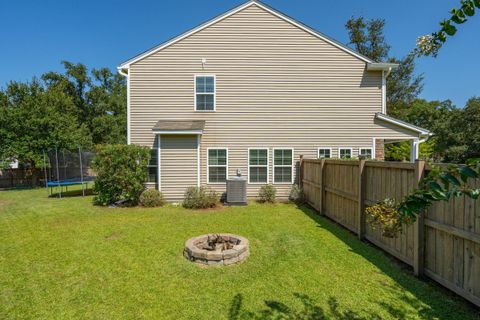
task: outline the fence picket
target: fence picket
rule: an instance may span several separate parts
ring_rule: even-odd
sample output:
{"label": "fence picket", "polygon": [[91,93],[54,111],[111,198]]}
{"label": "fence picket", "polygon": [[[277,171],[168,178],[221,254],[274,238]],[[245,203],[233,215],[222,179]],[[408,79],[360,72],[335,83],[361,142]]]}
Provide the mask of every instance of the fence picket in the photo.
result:
{"label": "fence picket", "polygon": [[[436,203],[412,225],[405,227],[403,232],[397,239],[385,238],[379,229],[374,230],[366,221],[364,213],[365,206],[373,204],[377,201],[389,197],[398,201],[415,188],[421,176],[431,168],[421,161],[414,164],[404,163],[365,161],[318,160],[302,159],[301,168],[301,182],[307,202],[318,211],[357,234],[360,239],[366,239],[414,268],[415,274],[420,275],[424,272],[429,277],[480,307],[480,201],[475,201],[467,197],[456,198],[447,203],[443,202]],[[477,179],[472,186],[478,186],[480,183]]]}

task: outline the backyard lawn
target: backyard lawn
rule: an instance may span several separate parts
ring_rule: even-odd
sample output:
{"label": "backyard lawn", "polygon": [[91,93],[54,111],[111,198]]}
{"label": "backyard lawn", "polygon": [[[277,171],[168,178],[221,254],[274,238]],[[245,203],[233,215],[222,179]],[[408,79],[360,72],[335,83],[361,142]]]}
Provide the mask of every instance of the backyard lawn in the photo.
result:
{"label": "backyard lawn", "polygon": [[[218,210],[187,210],[180,207],[111,209],[92,206],[92,197],[79,198],[47,199],[45,190],[0,191],[0,319],[256,319],[412,319],[479,319],[478,311],[466,302],[435,284],[418,280],[405,268],[374,247],[358,241],[353,235],[326,219],[318,217],[308,209],[289,204],[264,205],[253,203],[246,207],[223,207]],[[185,239],[213,232],[235,233],[250,239],[250,257],[240,265],[224,267],[200,267],[186,260],[182,254]]]}

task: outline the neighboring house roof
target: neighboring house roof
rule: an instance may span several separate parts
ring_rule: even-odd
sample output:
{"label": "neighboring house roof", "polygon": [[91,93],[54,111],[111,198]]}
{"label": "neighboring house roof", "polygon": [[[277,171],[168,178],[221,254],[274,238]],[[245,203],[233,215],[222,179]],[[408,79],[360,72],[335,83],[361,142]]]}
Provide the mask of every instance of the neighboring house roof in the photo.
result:
{"label": "neighboring house roof", "polygon": [[180,133],[184,133],[201,134],[205,126],[205,120],[190,120],[192,121],[184,120],[159,120],[152,129],[156,133],[173,133],[177,134]]}
{"label": "neighboring house roof", "polygon": [[396,125],[419,133],[421,136],[425,136],[427,137],[432,135],[432,133],[428,130],[414,125],[398,119],[394,118],[382,113],[376,113],[375,116],[376,119],[379,119]]}
{"label": "neighboring house roof", "polygon": [[369,68],[373,66],[372,70],[388,70],[396,66],[393,64],[389,64],[377,63],[369,58],[353,50],[347,46],[303,24],[267,5],[256,0],[251,0],[230,10],[204,23],[199,26],[188,31],[172,39],[158,45],[124,62],[117,69],[127,69],[130,65],[175,43],[189,36],[206,28],[211,25],[224,19],[250,6],[255,5],[292,24],[338,48],[350,54],[367,63]]}

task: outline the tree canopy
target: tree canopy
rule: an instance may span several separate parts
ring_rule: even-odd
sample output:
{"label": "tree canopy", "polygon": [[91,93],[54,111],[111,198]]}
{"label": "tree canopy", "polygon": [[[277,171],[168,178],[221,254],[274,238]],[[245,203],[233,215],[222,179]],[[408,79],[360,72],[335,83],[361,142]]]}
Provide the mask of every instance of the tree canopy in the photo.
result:
{"label": "tree canopy", "polygon": [[73,149],[78,147],[91,148],[96,144],[111,143],[126,143],[126,90],[125,81],[120,75],[114,74],[108,69],[104,68],[98,70],[93,69],[90,74],[85,65],[64,61],[65,73],[49,72],[42,75],[40,79],[34,78],[28,82],[10,82],[0,92],[0,161],[5,162],[16,159],[23,165],[28,165],[33,167],[41,166],[43,151],[56,147]]}
{"label": "tree canopy", "polygon": [[[415,74],[415,50],[411,52],[401,59],[389,56],[390,47],[385,38],[384,33],[385,21],[381,19],[366,20],[362,17],[352,18],[347,21],[346,26],[350,39],[350,44],[360,53],[376,61],[385,61],[399,64],[398,68],[393,70],[387,79],[387,111],[389,115],[430,130],[434,135],[428,142],[420,144],[420,158],[449,162],[463,162],[468,158],[474,156],[480,156],[480,98],[473,98],[468,101],[464,109],[460,109],[453,105],[451,101],[427,101],[418,97],[423,87],[423,75]],[[409,160],[410,152],[409,142],[398,143],[386,145],[385,152],[386,160]]]}

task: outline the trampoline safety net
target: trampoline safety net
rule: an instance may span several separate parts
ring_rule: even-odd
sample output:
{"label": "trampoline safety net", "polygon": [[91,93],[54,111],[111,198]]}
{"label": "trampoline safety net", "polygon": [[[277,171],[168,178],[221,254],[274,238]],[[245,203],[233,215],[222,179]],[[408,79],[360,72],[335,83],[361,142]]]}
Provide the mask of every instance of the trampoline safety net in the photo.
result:
{"label": "trampoline safety net", "polygon": [[62,187],[67,187],[73,185],[82,185],[83,194],[85,194],[83,186],[94,180],[94,174],[91,168],[92,160],[94,156],[94,152],[83,151],[79,148],[78,150],[55,149],[44,153],[46,188],[60,187],[60,191],[59,195],[61,198]]}

